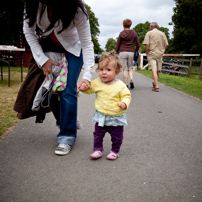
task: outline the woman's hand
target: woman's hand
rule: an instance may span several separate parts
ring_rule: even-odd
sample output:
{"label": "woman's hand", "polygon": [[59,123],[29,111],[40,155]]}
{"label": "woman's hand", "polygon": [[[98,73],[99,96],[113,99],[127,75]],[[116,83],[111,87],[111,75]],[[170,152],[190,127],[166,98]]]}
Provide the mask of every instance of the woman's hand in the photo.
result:
{"label": "woman's hand", "polygon": [[90,82],[88,80],[84,79],[82,79],[78,86],[78,89],[81,91],[85,91],[90,88]]}
{"label": "woman's hand", "polygon": [[46,60],[46,62],[42,67],[43,72],[44,74],[47,78],[49,80],[48,74],[51,73],[53,76],[52,67],[52,66],[57,65],[55,66],[59,66],[59,64],[54,62],[55,61],[53,61],[49,59],[47,62]]}

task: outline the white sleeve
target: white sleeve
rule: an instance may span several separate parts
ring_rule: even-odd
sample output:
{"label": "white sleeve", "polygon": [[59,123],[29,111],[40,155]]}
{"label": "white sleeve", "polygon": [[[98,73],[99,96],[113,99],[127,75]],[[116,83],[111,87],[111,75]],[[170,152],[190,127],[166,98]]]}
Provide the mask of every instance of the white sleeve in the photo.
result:
{"label": "white sleeve", "polygon": [[39,67],[42,67],[45,62],[49,59],[44,53],[40,44],[39,43],[38,37],[35,31],[36,27],[36,21],[35,24],[31,27],[29,27],[29,19],[24,19],[23,22],[23,32],[25,35],[25,37],[29,45],[34,58]]}
{"label": "white sleeve", "polygon": [[76,27],[78,32],[79,38],[81,42],[82,52],[83,52],[84,68],[83,78],[88,80],[91,81],[92,73],[91,75],[91,70],[94,65],[94,52],[93,43],[91,38],[90,27],[89,21],[86,16],[80,8],[79,8],[76,14],[74,21]]}

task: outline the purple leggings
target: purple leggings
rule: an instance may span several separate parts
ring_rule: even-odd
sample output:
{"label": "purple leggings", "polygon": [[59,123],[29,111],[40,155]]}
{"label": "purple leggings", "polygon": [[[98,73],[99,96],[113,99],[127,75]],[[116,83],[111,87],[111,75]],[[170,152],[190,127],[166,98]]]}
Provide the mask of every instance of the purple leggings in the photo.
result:
{"label": "purple leggings", "polygon": [[122,126],[103,126],[105,127],[98,126],[98,123],[95,124],[94,139],[94,151],[103,151],[103,139],[107,131],[111,136],[112,146],[111,151],[118,153],[120,149],[121,145],[123,141],[123,135],[124,127]]}

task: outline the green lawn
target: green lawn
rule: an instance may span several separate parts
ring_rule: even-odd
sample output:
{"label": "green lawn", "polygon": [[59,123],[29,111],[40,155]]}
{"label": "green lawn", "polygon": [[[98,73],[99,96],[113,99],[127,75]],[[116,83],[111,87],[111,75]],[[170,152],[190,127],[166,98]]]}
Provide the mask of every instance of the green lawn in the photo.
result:
{"label": "green lawn", "polygon": [[[182,77],[160,73],[159,80],[159,82],[166,85],[193,96],[198,98],[201,99],[202,99],[202,78],[194,78]],[[135,72],[137,72],[146,76],[150,78],[152,78],[152,72],[148,70],[139,70]]]}
{"label": "green lawn", "polygon": [[[3,74],[4,72],[3,80],[4,81],[0,80],[0,136],[2,135],[18,123],[17,113],[13,110],[13,108],[16,98],[18,92],[22,83],[21,80],[21,67],[11,67],[10,72],[11,72],[10,79],[10,87],[8,87],[8,67],[3,67]],[[25,78],[28,68],[23,68],[23,77]]]}

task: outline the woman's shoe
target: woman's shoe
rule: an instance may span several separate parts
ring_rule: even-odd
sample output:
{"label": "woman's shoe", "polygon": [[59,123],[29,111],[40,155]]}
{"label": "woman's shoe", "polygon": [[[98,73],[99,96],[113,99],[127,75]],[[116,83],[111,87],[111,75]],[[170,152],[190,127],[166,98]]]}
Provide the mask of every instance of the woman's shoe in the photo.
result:
{"label": "woman's shoe", "polygon": [[111,151],[107,157],[107,159],[112,160],[114,160],[118,158],[120,156],[118,154]]}
{"label": "woman's shoe", "polygon": [[55,151],[55,154],[60,155],[64,155],[68,154],[71,150],[71,146],[67,144],[59,144]]}
{"label": "woman's shoe", "polygon": [[134,83],[131,79],[130,84],[130,89],[134,89]]}
{"label": "woman's shoe", "polygon": [[96,159],[103,157],[102,156],[102,152],[100,151],[94,151],[90,156],[91,158]]}

